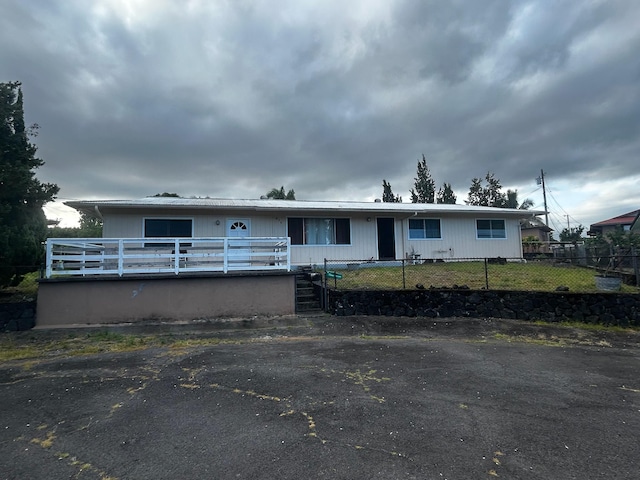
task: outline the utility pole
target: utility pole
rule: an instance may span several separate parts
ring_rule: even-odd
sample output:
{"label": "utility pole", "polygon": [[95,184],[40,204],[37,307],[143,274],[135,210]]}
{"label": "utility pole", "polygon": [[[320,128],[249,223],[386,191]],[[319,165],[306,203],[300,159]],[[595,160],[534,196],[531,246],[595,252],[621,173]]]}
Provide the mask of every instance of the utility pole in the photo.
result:
{"label": "utility pole", "polygon": [[542,185],[543,193],[544,204],[545,214],[545,223],[547,227],[549,226],[548,215],[547,203],[546,192],[544,177],[544,172],[541,168],[541,173],[540,177],[538,177],[537,181],[538,185]]}

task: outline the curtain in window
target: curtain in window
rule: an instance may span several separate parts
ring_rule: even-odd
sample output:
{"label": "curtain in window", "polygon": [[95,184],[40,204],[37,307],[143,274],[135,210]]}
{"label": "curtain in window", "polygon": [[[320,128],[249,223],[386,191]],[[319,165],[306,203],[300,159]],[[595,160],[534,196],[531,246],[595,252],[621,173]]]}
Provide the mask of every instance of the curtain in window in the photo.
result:
{"label": "curtain in window", "polygon": [[323,219],[307,218],[305,221],[305,232],[306,244],[311,245],[328,245],[335,244],[335,225],[333,219]]}

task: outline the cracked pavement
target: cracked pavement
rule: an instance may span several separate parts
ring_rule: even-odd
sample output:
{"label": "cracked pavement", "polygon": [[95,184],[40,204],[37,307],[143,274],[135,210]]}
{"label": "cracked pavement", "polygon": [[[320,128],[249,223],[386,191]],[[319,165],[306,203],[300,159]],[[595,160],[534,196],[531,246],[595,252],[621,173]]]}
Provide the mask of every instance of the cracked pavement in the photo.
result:
{"label": "cracked pavement", "polygon": [[322,317],[266,328],[188,332],[203,339],[224,336],[226,342],[160,346],[126,352],[8,361],[0,365],[0,479],[170,479],[181,478],[254,479],[258,478],[477,479],[636,479],[640,468],[637,446],[640,442],[640,359],[637,334],[621,335],[554,330],[518,323],[460,320],[442,322]]}

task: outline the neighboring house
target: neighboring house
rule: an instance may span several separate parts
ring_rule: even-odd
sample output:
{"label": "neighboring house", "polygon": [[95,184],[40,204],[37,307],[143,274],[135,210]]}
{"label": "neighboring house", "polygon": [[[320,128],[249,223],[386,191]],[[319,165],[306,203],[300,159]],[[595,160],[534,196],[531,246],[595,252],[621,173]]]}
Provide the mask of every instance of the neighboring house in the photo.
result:
{"label": "neighboring house", "polygon": [[380,260],[405,258],[426,259],[483,258],[491,257],[521,258],[523,253],[520,221],[524,218],[531,218],[544,212],[461,205],[366,202],[298,201],[264,199],[248,200],[198,198],[149,197],[135,200],[100,200],[70,201],[65,203],[77,210],[103,219],[103,238],[207,237],[289,237],[291,241],[290,253],[292,266],[322,265],[324,259],[337,260]]}
{"label": "neighboring house", "polygon": [[603,236],[617,230],[630,231],[635,221],[634,229],[638,230],[637,221],[638,216],[640,213],[640,209],[639,209],[591,225],[587,235],[592,236],[596,236],[600,235]]}
{"label": "neighboring house", "polygon": [[630,231],[636,234],[640,234],[640,210],[639,210],[634,221],[633,222],[630,228]]}
{"label": "neighboring house", "polygon": [[536,217],[529,217],[531,218],[524,219],[520,222],[523,241],[523,250],[525,254],[544,253],[550,252],[550,235],[553,230],[549,227],[540,219]]}

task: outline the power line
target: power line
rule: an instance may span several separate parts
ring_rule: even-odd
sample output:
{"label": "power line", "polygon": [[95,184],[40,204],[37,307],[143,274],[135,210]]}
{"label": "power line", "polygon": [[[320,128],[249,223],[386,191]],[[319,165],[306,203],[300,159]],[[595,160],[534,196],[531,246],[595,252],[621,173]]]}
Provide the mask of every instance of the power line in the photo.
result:
{"label": "power line", "polygon": [[581,226],[581,222],[578,221],[563,208],[559,203],[553,194],[553,191],[548,189],[547,191],[548,191],[552,199],[557,206],[564,214],[564,216],[571,220],[574,224],[580,224]]}

